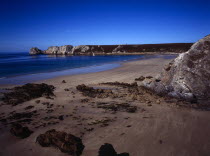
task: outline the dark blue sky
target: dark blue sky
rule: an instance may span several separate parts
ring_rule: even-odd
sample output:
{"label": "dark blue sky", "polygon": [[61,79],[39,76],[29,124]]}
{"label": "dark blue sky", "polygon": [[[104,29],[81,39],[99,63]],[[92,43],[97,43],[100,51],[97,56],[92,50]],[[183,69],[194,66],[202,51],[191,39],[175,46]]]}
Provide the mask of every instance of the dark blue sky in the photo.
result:
{"label": "dark blue sky", "polygon": [[31,47],[36,46],[42,49],[46,49],[48,46],[57,45],[65,45],[69,44],[73,45],[90,44],[135,44],[158,43],[187,42],[194,42],[208,34],[210,34],[210,0],[131,0],[1,0],[0,5],[0,52],[28,51]]}

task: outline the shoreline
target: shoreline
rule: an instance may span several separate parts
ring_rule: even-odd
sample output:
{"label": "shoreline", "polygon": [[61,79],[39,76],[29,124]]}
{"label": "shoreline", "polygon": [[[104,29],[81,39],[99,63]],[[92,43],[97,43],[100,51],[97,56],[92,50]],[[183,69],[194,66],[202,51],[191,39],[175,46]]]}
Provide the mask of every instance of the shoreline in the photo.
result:
{"label": "shoreline", "polygon": [[[157,54],[162,55],[178,55],[184,52],[129,52],[131,53],[127,52],[118,52],[112,53],[114,52],[109,52],[107,53],[94,53],[95,56],[108,56],[112,55],[110,56],[121,55],[159,55]],[[79,54],[75,55],[71,54],[31,54],[29,53],[30,56],[47,55],[45,56],[59,56],[57,57],[61,56],[59,57],[66,56],[92,56],[92,54]]]}
{"label": "shoreline", "polygon": [[[138,59],[139,60],[134,60],[125,62],[121,62],[120,67],[115,68],[108,70],[97,72],[81,74],[71,75],[59,76],[54,78],[38,81],[35,83],[46,83],[54,85],[55,83],[53,82],[59,83],[63,80],[67,80],[73,81],[74,86],[83,82],[85,82],[88,80],[84,81],[84,77],[89,77],[88,84],[92,84],[92,82],[100,83],[101,82],[107,82],[104,80],[109,79],[113,79],[113,82],[116,81],[124,82],[129,83],[133,82],[134,80],[134,75],[136,75],[135,79],[136,77],[141,76],[140,72],[143,75],[150,76],[156,76],[157,72],[156,73],[157,68],[159,70],[163,68],[165,64],[170,62],[173,59],[155,58],[149,58],[151,59],[146,59],[142,60]],[[127,76],[125,80],[124,77],[125,76],[120,76],[118,75],[123,75],[126,70],[126,75],[129,68],[130,72],[130,77],[133,77],[133,79],[128,79],[128,77]],[[137,72],[136,69],[139,67],[137,66],[141,66],[144,67]],[[153,72],[148,72],[147,69],[153,67],[153,69],[149,69]],[[112,76],[113,78],[109,77],[111,78],[106,77],[106,75]],[[78,83],[78,79],[81,79],[80,83]],[[91,77],[95,77],[95,79],[93,78]],[[130,70],[133,69],[132,71]],[[122,79],[121,81],[119,80]],[[105,81],[100,81],[103,80]]]}
{"label": "shoreline", "polygon": [[[99,147],[105,143],[111,143],[119,153],[126,152],[133,156],[145,156],[180,155],[180,153],[185,153],[185,155],[208,155],[210,144],[209,139],[210,119],[210,115],[208,111],[201,111],[193,109],[189,109],[180,107],[172,100],[164,100],[164,97],[155,96],[144,92],[140,92],[139,99],[135,99],[133,87],[125,88],[117,86],[103,85],[99,83],[119,81],[117,82],[131,83],[135,82],[135,78],[142,76],[152,76],[154,77],[162,71],[163,67],[171,61],[171,59],[156,58],[143,60],[131,61],[123,63],[121,67],[101,72],[67,76],[63,76],[47,80],[39,81],[39,83],[45,83],[55,86],[54,92],[55,96],[48,98],[43,96],[14,106],[0,104],[0,115],[1,119],[6,118],[6,122],[0,122],[0,153],[3,155],[14,155],[18,154],[35,156],[37,155],[44,156],[48,155],[57,156],[63,156],[67,155],[52,147],[42,147],[36,143],[36,137],[51,129],[64,132],[69,133],[81,138],[85,148],[81,156],[93,156],[97,155]],[[14,119],[16,113],[32,113],[36,113],[30,117],[30,121],[22,123],[34,132],[30,136],[24,139],[19,139],[10,134],[11,123],[25,119]],[[76,89],[76,86],[81,84],[100,89],[111,89],[118,97],[107,97],[103,98],[97,97],[90,97],[86,96]],[[108,109],[100,108],[101,104],[108,105],[129,105],[132,107],[137,108],[135,112],[131,113],[124,110],[114,111]],[[25,109],[30,107],[32,109]]]}
{"label": "shoreline", "polygon": [[104,63],[100,65],[95,65],[87,66],[76,68],[61,70],[54,71],[48,72],[38,73],[23,75],[9,77],[5,77],[1,79],[0,80],[0,88],[11,87],[11,86],[22,85],[28,83],[37,83],[37,82],[46,80],[60,77],[64,76],[79,75],[84,74],[93,73],[111,70],[115,68],[119,68],[121,66],[125,63],[133,61],[140,61],[149,59],[158,58],[170,59],[171,57],[173,58],[178,54],[165,54],[163,55],[159,53],[158,54],[150,55],[151,54],[146,55],[142,54],[143,57],[138,58],[129,60],[121,61],[117,61],[106,63]]}

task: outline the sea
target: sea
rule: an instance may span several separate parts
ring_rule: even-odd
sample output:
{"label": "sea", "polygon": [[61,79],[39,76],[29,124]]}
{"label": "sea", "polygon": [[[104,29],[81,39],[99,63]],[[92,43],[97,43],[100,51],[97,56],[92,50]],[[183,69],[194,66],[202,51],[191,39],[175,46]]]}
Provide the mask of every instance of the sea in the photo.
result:
{"label": "sea", "polygon": [[13,85],[29,83],[41,80],[48,79],[60,76],[80,74],[90,73],[103,71],[113,69],[121,66],[122,62],[131,61],[139,59],[141,60],[155,58],[162,58],[169,59],[174,58],[178,55],[111,55],[89,56],[76,56],[42,55],[31,55],[27,52],[0,52],[0,84]]}

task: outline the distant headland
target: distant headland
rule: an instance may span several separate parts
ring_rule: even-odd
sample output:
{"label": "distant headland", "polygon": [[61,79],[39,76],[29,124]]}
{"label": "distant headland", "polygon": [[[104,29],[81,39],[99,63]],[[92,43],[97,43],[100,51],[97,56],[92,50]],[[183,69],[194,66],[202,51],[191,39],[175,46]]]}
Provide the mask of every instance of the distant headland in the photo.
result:
{"label": "distant headland", "polygon": [[32,55],[42,54],[53,55],[95,55],[118,54],[135,54],[154,52],[166,53],[169,52],[176,53],[180,53],[188,51],[193,44],[194,43],[168,43],[164,44],[140,44],[112,45],[86,45],[74,46],[70,45],[58,46],[52,46],[47,48],[49,49],[45,50],[40,50],[39,48],[35,47],[31,48],[29,53]]}

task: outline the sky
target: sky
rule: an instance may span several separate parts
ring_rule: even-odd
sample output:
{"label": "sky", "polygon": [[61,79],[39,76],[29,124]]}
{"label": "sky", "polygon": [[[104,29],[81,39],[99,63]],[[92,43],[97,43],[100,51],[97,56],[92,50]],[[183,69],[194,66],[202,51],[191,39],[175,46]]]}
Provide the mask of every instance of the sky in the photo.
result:
{"label": "sky", "polygon": [[95,45],[118,44],[132,44],[173,43],[194,42],[210,33],[210,0],[126,0],[0,0],[0,52],[26,52],[32,47],[37,47],[43,50],[50,46],[73,45]]}

